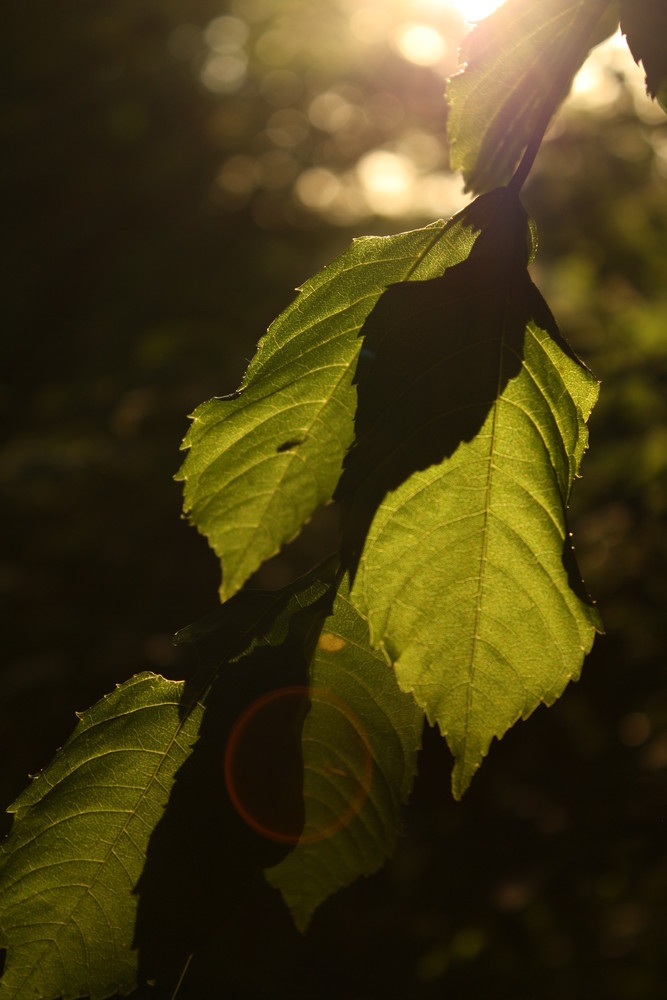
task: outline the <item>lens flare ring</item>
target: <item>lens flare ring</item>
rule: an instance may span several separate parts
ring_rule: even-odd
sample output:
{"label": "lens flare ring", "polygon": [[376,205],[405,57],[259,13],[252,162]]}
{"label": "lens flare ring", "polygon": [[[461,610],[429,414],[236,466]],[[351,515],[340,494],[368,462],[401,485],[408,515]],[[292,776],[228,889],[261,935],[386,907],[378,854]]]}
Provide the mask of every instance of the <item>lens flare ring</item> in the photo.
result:
{"label": "lens flare ring", "polygon": [[[225,750],[224,773],[226,788],[234,809],[249,827],[264,837],[281,843],[306,844],[329,838],[349,824],[360,811],[370,791],[373,773],[373,758],[368,735],[359,717],[343,700],[326,688],[292,685],[266,693],[245,708],[232,727]],[[328,708],[336,712],[328,717],[338,738],[330,751],[330,759],[313,764],[305,761],[300,791],[301,821],[298,830],[290,827],[289,800],[294,798],[294,789],[280,788],[283,774],[271,785],[270,766],[275,764],[290,738],[298,737],[299,748],[302,744],[301,724],[306,731],[308,712],[326,712]],[[313,828],[308,806],[308,784],[322,779],[335,786],[335,793],[347,800],[347,807],[323,826]],[[261,798],[264,790],[269,800],[272,794],[281,796],[288,813],[288,822],[279,823],[275,815],[270,817],[271,805]],[[321,751],[326,749],[312,734],[306,734],[303,743],[318,743]],[[352,763],[346,767],[340,757],[343,749]],[[271,743],[270,730],[277,722],[278,728]],[[350,781],[356,782],[356,788],[350,792]],[[295,723],[299,723],[299,733],[295,732]]]}

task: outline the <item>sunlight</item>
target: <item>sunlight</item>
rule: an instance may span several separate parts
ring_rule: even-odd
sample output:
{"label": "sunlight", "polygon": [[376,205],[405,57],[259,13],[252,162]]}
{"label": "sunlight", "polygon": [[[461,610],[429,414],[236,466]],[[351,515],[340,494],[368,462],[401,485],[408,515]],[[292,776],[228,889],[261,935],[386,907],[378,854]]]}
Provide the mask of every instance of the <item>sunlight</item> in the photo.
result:
{"label": "sunlight", "polygon": [[635,112],[640,119],[650,125],[664,122],[664,114],[657,102],[653,102],[646,94],[644,72],[635,62],[619,29],[615,34],[594,49],[576,76],[568,100],[568,106],[577,109],[601,113],[613,108],[616,102],[622,95],[625,87],[631,96]]}
{"label": "sunlight", "polygon": [[476,22],[488,16],[501,6],[504,0],[452,0],[452,5],[461,15],[466,22]]}
{"label": "sunlight", "polygon": [[[217,204],[237,209],[250,204],[258,219],[268,218],[261,206],[273,205],[277,216],[302,219],[311,213],[339,226],[355,226],[368,217],[418,220],[452,214],[468,202],[460,175],[448,172],[442,100],[445,79],[457,71],[459,45],[468,31],[503,6],[504,0],[330,0],[331,19],[309,21],[310,0],[292,0],[284,5],[302,15],[290,21],[273,0],[230,0],[229,13],[213,18],[202,30],[191,24],[181,25],[169,38],[169,50],[176,58],[189,60],[204,87],[224,99],[214,120],[226,153],[210,193]],[[663,118],[661,109],[646,97],[643,71],[634,62],[620,33],[596,47],[576,77],[567,105],[573,111],[612,115],[629,93],[638,116],[650,126]],[[260,98],[257,133],[244,111],[255,94]],[[436,129],[414,119],[415,108],[424,101]],[[667,153],[659,146],[659,164],[667,163]],[[228,136],[244,136],[236,147]]]}

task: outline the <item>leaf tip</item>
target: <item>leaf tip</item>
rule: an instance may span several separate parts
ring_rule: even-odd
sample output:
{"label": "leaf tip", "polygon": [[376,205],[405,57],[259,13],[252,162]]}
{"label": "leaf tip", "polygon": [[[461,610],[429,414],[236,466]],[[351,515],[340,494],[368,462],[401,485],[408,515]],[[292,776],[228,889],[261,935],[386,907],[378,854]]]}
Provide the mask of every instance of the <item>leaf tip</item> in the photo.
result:
{"label": "leaf tip", "polygon": [[310,912],[296,913],[292,914],[294,925],[301,935],[305,935],[310,925],[314,912],[315,911]]}
{"label": "leaf tip", "polygon": [[473,769],[465,768],[462,760],[457,762],[452,770],[451,781],[451,788],[452,796],[456,802],[460,802],[470,785],[473,776],[479,765]]}

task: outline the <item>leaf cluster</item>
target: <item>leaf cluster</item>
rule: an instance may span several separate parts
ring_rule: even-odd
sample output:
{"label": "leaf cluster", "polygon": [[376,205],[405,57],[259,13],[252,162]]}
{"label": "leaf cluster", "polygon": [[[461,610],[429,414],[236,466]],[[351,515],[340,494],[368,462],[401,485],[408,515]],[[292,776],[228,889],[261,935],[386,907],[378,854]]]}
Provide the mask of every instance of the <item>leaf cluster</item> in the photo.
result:
{"label": "leaf cluster", "polygon": [[[587,442],[586,422],[599,392],[596,380],[566,343],[527,269],[536,251],[535,231],[518,197],[546,128],[590,48],[614,30],[619,8],[605,0],[510,0],[472,33],[464,54],[468,65],[449,84],[451,159],[480,196],[451,220],[392,237],[362,238],[301,287],[295,300],[267,331],[237,393],[198,406],[183,448],[184,510],[219,556],[222,572],[220,611],[178,635],[198,648],[202,669],[185,683],[141,673],[84,714],[70,740],[14,804],[15,824],[1,856],[0,942],[9,949],[0,996],[105,997],[149,980],[172,982],[201,939],[262,873],[281,893],[300,930],[331,892],[380,867],[393,849],[413,782],[424,719],[438,726],[454,757],[452,793],[460,799],[493,742],[542,703],[551,704],[578,673],[601,622],[577,571],[567,519],[568,500]],[[253,574],[328,504],[339,509],[341,528],[325,561],[280,591],[251,589]],[[620,3],[621,24],[653,95],[665,92],[665,49],[656,43],[656,7]],[[178,914],[197,914],[186,929]]]}

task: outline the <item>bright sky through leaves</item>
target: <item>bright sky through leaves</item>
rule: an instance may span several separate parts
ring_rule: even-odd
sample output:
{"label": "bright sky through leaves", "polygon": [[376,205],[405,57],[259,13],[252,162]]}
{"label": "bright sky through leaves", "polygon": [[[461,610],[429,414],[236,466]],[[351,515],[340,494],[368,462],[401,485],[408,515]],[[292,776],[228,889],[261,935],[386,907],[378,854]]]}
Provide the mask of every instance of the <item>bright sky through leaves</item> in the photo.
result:
{"label": "bright sky through leaves", "polygon": [[664,122],[664,114],[659,104],[647,95],[643,70],[636,64],[628,48],[625,38],[619,29],[613,36],[593,50],[575,78],[568,102],[570,107],[576,110],[593,111],[605,111],[614,105],[625,85],[631,96],[635,112],[640,119],[648,124],[655,124]]}

